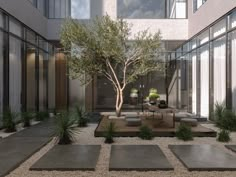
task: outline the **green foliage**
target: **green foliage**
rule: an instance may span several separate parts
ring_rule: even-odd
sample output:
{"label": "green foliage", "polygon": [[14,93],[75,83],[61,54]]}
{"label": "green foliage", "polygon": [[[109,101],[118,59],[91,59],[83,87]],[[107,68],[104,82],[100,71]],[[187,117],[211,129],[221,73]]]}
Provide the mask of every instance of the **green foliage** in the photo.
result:
{"label": "green foliage", "polygon": [[16,130],[16,125],[15,120],[17,116],[17,114],[12,112],[10,108],[8,108],[3,114],[3,127],[5,128],[5,132],[9,133],[17,131]]}
{"label": "green foliage", "polygon": [[30,112],[22,112],[21,114],[21,118],[24,125],[22,126],[25,127],[30,127],[31,125],[31,123],[30,123],[33,118],[33,116],[34,114]]}
{"label": "green foliage", "polygon": [[224,104],[219,104],[218,102],[215,106],[214,116],[216,124],[216,126],[222,129],[224,129],[232,131],[236,131],[236,116],[235,112],[234,112],[231,110],[225,108]]}
{"label": "green foliage", "polygon": [[138,89],[134,88],[132,88],[130,92],[132,93],[136,93],[137,94],[138,93]]}
{"label": "green foliage", "polygon": [[153,133],[151,129],[147,126],[141,126],[140,129],[139,137],[142,139],[147,140],[151,140],[153,137]]}
{"label": "green foliage", "polygon": [[180,124],[176,132],[176,137],[181,140],[186,141],[193,140],[193,137],[191,127],[183,123],[181,124]]}
{"label": "green foliage", "polygon": [[149,93],[157,93],[157,89],[155,88],[151,88],[149,91]]}
{"label": "green foliage", "polygon": [[60,41],[63,46],[67,60],[69,78],[74,79],[79,79],[84,84],[89,84],[93,79],[95,75],[104,76],[112,85],[117,95],[116,106],[116,112],[119,117],[123,103],[123,92],[127,85],[137,80],[140,76],[144,76],[155,71],[165,71],[165,65],[163,53],[163,48],[161,42],[160,32],[153,34],[149,33],[148,30],[142,31],[137,33],[132,43],[129,39],[131,31],[131,25],[121,19],[113,20],[107,15],[100,18],[97,18],[89,24],[82,23],[77,20],[70,19],[66,20],[61,30],[60,37],[61,41]]}
{"label": "green foliage", "polygon": [[37,112],[36,115],[36,121],[43,121],[49,118],[49,113],[45,111],[39,111],[41,112]]}
{"label": "green foliage", "polygon": [[160,97],[159,94],[155,93],[150,93],[149,95],[149,99],[156,99]]}
{"label": "green foliage", "polygon": [[218,134],[217,141],[222,142],[229,142],[231,140],[230,135],[230,131],[224,130],[226,129],[221,129],[219,133]]}
{"label": "green foliage", "polygon": [[79,127],[86,127],[88,122],[88,113],[86,112],[84,107],[77,105],[75,108],[76,115],[78,126]]}
{"label": "green foliage", "polygon": [[105,143],[106,143],[110,144],[114,142],[113,138],[115,134],[115,131],[116,127],[114,122],[110,122],[106,127],[105,138]]}
{"label": "green foliage", "polygon": [[71,144],[73,142],[74,138],[74,137],[78,132],[76,124],[76,120],[67,112],[62,112],[56,116],[56,129],[55,131],[57,138],[58,136],[59,142],[58,144]]}

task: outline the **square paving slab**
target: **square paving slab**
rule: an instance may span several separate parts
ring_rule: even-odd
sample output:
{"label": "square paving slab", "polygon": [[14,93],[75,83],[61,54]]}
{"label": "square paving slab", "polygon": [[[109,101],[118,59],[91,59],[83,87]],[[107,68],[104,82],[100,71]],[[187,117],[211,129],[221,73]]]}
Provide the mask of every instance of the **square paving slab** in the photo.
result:
{"label": "square paving slab", "polygon": [[225,145],[225,147],[231,150],[236,153],[236,145]]}
{"label": "square paving slab", "polygon": [[175,154],[175,155],[183,164],[189,171],[236,171],[236,156],[232,156],[232,155],[211,145],[169,145],[170,150]]}
{"label": "square paving slab", "polygon": [[7,138],[0,141],[0,177],[4,176],[13,170],[17,167],[23,162],[36,152],[42,147],[49,141],[49,138],[44,138],[36,137],[38,138],[26,137],[10,137],[12,138]]}
{"label": "square paving slab", "polygon": [[100,145],[57,145],[47,153],[33,165],[30,169],[31,170],[38,170],[36,171],[45,170],[49,171],[54,170],[62,171],[83,170],[87,170],[94,171],[97,163],[101,147]]}
{"label": "square paving slab", "polygon": [[172,166],[167,159],[164,154],[159,147],[160,146],[154,145],[112,145],[111,150],[109,169],[111,171],[133,171],[131,170],[140,171],[147,171],[166,170],[173,170]]}

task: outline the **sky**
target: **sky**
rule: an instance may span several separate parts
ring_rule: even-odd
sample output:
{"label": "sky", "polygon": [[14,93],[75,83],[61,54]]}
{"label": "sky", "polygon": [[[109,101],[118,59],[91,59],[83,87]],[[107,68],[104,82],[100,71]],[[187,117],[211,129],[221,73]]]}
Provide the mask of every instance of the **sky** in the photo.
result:
{"label": "sky", "polygon": [[165,0],[117,0],[118,6],[118,17],[135,19],[141,19],[164,18],[165,16]]}
{"label": "sky", "polygon": [[72,18],[81,19],[89,19],[90,17],[90,0],[71,0],[71,14]]}

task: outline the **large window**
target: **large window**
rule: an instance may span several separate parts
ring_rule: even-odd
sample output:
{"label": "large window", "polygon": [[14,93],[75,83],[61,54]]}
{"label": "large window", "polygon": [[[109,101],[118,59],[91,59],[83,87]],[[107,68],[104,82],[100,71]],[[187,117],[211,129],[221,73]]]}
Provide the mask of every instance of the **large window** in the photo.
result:
{"label": "large window", "polygon": [[27,101],[27,110],[30,111],[35,111],[36,109],[36,100],[37,86],[36,69],[36,60],[37,50],[34,46],[30,45],[28,45],[27,48],[26,61],[27,81],[27,95],[26,93]]}
{"label": "large window", "polygon": [[22,42],[18,39],[10,36],[9,56],[9,105],[12,111],[16,112],[20,112],[21,111],[21,107],[22,101],[21,103],[22,97],[22,73],[22,49]]}
{"label": "large window", "polygon": [[48,69],[47,71],[48,60],[47,56],[44,52],[40,50],[39,53],[39,71],[38,69],[39,75],[39,110],[41,111],[45,111],[47,107],[47,81]]}
{"label": "large window", "polygon": [[195,12],[208,0],[193,0],[193,12]]}
{"label": "large window", "polygon": [[231,74],[232,80],[231,78],[232,84],[232,106],[235,112],[236,110],[236,31],[232,32],[230,36],[231,38],[231,52],[232,50],[231,57],[231,63],[232,61],[231,65],[232,75]]}
{"label": "large window", "polygon": [[173,18],[186,18],[186,0],[117,0],[117,14],[118,18],[133,19],[154,19]]}
{"label": "large window", "polygon": [[4,61],[3,63],[4,57],[3,53],[4,45],[4,33],[0,31],[0,112],[2,112],[3,108],[3,84],[4,86],[3,81],[3,67],[4,65],[3,66]]}
{"label": "large window", "polygon": [[200,48],[200,95],[201,93],[200,99],[201,103],[200,104],[200,114],[205,117],[208,117],[209,115],[209,45],[206,45]]}
{"label": "large window", "polygon": [[226,39],[227,38],[223,37],[213,42],[214,60],[214,103],[221,103],[226,101]]}
{"label": "large window", "polygon": [[49,9],[48,16],[50,18],[65,18],[69,16],[70,16],[75,19],[89,19],[90,17],[90,0],[48,0],[48,5]]}

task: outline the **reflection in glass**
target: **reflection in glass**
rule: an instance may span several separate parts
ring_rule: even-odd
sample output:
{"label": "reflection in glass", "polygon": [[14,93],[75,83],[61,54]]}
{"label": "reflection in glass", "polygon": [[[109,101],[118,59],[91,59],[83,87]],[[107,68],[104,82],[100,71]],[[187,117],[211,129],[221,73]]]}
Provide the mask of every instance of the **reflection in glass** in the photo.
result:
{"label": "reflection in glass", "polygon": [[214,103],[221,103],[226,101],[226,38],[224,37],[213,42],[214,58],[214,98]]}
{"label": "reflection in glass", "polygon": [[200,91],[201,95],[201,99],[200,110],[201,116],[208,117],[209,115],[209,73],[210,75],[209,68],[209,45],[206,45],[201,48],[200,49],[200,71],[201,69],[200,76],[200,87],[201,87]]}
{"label": "reflection in glass", "polygon": [[136,19],[156,19],[165,18],[165,14],[166,4],[165,0],[122,0],[118,0],[117,3],[117,15],[119,18]]}
{"label": "reflection in glass", "polygon": [[4,33],[2,32],[0,32],[0,113],[2,112],[3,108],[3,93],[4,95],[3,90],[3,63],[4,57],[3,52],[4,42],[3,37],[4,39]]}
{"label": "reflection in glass", "polygon": [[21,54],[21,41],[15,38],[10,36],[9,55],[9,104],[12,111],[16,112],[20,112],[21,110],[21,85],[22,81],[21,80],[22,72],[21,68],[22,64]]}
{"label": "reflection in glass", "polygon": [[20,23],[12,19],[10,19],[9,22],[9,31],[14,34],[20,37],[22,36],[22,27]]}
{"label": "reflection in glass", "polygon": [[232,71],[232,106],[235,112],[236,110],[236,31],[235,31],[231,33],[231,50],[232,54],[231,55],[231,61],[232,61],[231,65],[232,69],[231,67]]}
{"label": "reflection in glass", "polygon": [[75,19],[89,19],[90,17],[90,0],[71,0],[71,17]]}
{"label": "reflection in glass", "polygon": [[27,94],[27,111],[35,111],[36,109],[36,90],[37,86],[36,75],[35,60],[36,62],[36,51],[35,47],[31,46],[27,46],[26,66],[27,74]]}
{"label": "reflection in glass", "polygon": [[55,83],[56,85],[55,79],[56,75],[55,77],[55,56],[53,51],[49,51],[50,53],[49,52],[48,68],[48,108],[50,109],[54,109],[55,107]]}
{"label": "reflection in glass", "polygon": [[47,56],[44,52],[40,50],[39,53],[39,99],[38,97],[39,101],[39,111],[45,111],[47,108],[47,67],[48,63],[47,63],[48,61],[46,56]]}

